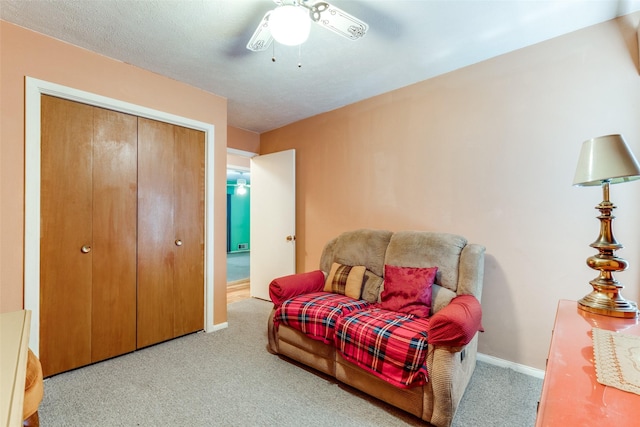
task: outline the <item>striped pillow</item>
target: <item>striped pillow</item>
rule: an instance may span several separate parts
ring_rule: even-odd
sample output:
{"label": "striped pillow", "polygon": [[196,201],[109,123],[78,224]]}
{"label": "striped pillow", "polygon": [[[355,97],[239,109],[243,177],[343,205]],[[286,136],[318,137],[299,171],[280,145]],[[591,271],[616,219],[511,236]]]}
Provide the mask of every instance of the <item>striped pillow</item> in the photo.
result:
{"label": "striped pillow", "polygon": [[344,295],[356,299],[360,299],[366,266],[351,266],[339,264],[334,262],[325,283],[324,291]]}

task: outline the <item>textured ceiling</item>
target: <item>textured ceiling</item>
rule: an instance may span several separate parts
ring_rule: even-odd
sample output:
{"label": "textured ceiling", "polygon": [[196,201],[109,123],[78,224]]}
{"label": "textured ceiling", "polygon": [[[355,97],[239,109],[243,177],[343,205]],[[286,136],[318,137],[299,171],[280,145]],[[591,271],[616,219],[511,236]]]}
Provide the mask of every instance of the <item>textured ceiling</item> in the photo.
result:
{"label": "textured ceiling", "polygon": [[635,11],[640,10],[640,0],[498,0],[332,0],[332,4],[368,23],[370,28],[364,38],[353,42],[314,24],[308,41],[300,47],[274,46],[276,61],[271,61],[274,51],[252,52],[244,48],[264,14],[275,6],[272,0],[0,0],[0,18],[16,24],[107,56],[189,84],[228,99],[228,124],[259,133],[463,67],[471,64]]}

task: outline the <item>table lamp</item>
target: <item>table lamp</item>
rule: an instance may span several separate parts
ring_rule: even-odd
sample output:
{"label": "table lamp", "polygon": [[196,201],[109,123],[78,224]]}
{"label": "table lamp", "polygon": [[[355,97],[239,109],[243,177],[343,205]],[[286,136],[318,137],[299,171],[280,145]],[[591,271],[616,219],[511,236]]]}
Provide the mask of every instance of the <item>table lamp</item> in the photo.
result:
{"label": "table lamp", "polygon": [[638,314],[637,303],[623,299],[621,292],[624,286],[613,277],[613,273],[625,270],[629,266],[627,261],[614,255],[615,251],[623,247],[613,236],[612,222],[615,217],[610,214],[617,207],[609,201],[609,190],[610,184],[622,183],[640,179],[640,166],[622,136],[617,134],[602,136],[588,140],[583,143],[573,183],[576,186],[601,186],[603,191],[603,201],[594,208],[599,209],[600,231],[599,236],[590,246],[597,249],[599,253],[587,258],[587,265],[593,269],[599,271],[599,276],[590,282],[593,291],[578,301],[578,307],[588,312],[623,318],[635,318]]}

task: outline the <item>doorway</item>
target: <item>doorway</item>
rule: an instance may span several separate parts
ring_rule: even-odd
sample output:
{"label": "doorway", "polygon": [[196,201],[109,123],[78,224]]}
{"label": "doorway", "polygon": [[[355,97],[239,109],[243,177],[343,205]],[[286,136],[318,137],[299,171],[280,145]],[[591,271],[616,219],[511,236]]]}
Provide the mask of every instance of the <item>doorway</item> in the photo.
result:
{"label": "doorway", "polygon": [[250,298],[250,261],[251,257],[250,232],[251,175],[250,168],[250,156],[227,154],[227,218],[226,222],[227,236],[226,246],[227,254],[227,304]]}
{"label": "doorway", "polygon": [[[251,172],[252,194],[249,213],[250,237],[248,249],[251,255],[250,259],[249,296],[270,301],[268,290],[269,284],[274,278],[294,274],[296,266],[295,235],[295,150],[291,149],[273,153],[257,156],[255,154],[232,149],[227,150],[227,167],[234,164],[229,160],[234,151],[241,153],[235,161],[246,161],[243,171]],[[232,241],[229,249],[237,249]]]}

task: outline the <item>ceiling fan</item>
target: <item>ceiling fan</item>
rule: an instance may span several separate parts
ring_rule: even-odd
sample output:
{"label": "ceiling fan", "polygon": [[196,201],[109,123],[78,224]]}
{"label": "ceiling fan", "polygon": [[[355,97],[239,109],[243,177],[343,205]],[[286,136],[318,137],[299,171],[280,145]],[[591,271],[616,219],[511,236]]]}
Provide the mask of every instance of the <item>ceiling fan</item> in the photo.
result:
{"label": "ceiling fan", "polygon": [[[364,36],[368,29],[368,25],[364,22],[336,7],[326,2],[322,1],[311,4],[306,0],[273,0],[277,7],[265,14],[246,47],[252,51],[262,51],[268,48],[274,39],[282,44],[297,45],[305,41],[309,33],[310,22],[312,21],[333,32],[352,40],[356,40]],[[280,36],[281,29],[289,30],[299,25],[303,27],[300,32],[307,34],[302,34],[298,40],[289,42]],[[293,15],[292,21],[282,22],[282,16],[289,14]]]}

